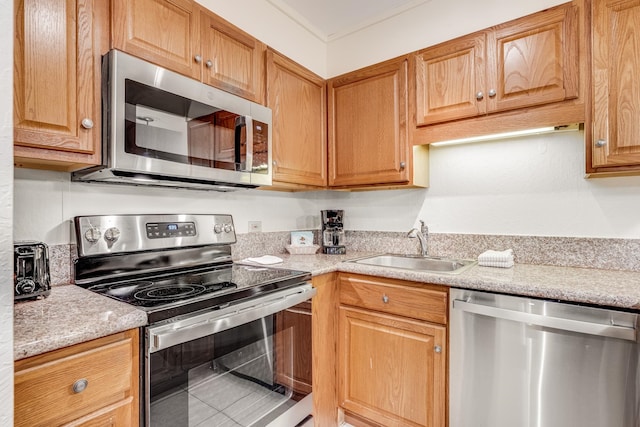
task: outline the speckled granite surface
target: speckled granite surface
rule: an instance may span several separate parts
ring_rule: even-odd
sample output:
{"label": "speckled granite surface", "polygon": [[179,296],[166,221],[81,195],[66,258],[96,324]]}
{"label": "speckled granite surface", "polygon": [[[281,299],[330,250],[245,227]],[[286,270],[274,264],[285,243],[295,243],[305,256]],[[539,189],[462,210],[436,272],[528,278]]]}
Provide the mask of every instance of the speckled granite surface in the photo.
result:
{"label": "speckled granite surface", "polygon": [[52,286],[65,285],[71,283],[72,273],[72,266],[71,261],[72,257],[71,253],[72,245],[49,245],[49,257],[50,277]]}
{"label": "speckled granite surface", "polygon": [[439,284],[456,287],[552,299],[629,309],[640,311],[640,273],[636,272],[522,264],[517,264],[512,268],[507,269],[475,266],[459,274],[433,273],[415,272],[382,267],[370,266],[342,261],[368,256],[372,252],[352,252],[342,256],[320,255],[277,255],[283,258],[284,262],[273,267],[311,271],[314,276],[334,271],[357,273],[428,283]]}
{"label": "speckled granite surface", "polygon": [[[513,248],[515,263],[528,264],[594,268],[612,270],[640,271],[640,239],[587,238],[565,237],[501,235],[457,234],[445,234],[431,233],[428,240],[429,254],[448,257],[475,259],[483,252],[490,249],[497,250]],[[411,254],[418,254],[420,249],[418,239],[408,239],[406,233],[350,231],[346,233],[347,248],[353,251],[379,250],[390,253]]]}
{"label": "speckled granite surface", "polygon": [[147,317],[145,312],[74,285],[52,287],[51,295],[47,298],[35,301],[26,301],[14,305],[14,360],[20,359],[126,330],[142,326],[147,323]]}
{"label": "speckled granite surface", "polygon": [[[347,255],[288,255],[285,250],[290,238],[290,232],[254,233],[238,235],[238,243],[232,246],[234,260],[238,261],[244,258],[269,254],[282,257],[285,261],[275,267],[309,271],[316,275],[337,271],[357,273],[465,288],[561,300],[635,310],[640,312],[640,239],[614,239],[444,234],[432,233],[429,238],[430,254],[434,255],[476,259],[479,254],[488,249],[500,250],[513,248],[516,264],[513,268],[505,269],[476,266],[458,275],[423,273],[341,262],[377,253],[417,254],[419,250],[418,240],[407,238],[407,233],[347,231],[346,237]],[[72,260],[75,256],[74,245],[50,246],[51,271],[53,287],[51,296],[44,300],[20,303],[15,306],[14,340],[15,346],[14,358],[22,358],[146,324],[146,314],[129,306],[92,293],[77,286],[61,286],[72,281]]]}

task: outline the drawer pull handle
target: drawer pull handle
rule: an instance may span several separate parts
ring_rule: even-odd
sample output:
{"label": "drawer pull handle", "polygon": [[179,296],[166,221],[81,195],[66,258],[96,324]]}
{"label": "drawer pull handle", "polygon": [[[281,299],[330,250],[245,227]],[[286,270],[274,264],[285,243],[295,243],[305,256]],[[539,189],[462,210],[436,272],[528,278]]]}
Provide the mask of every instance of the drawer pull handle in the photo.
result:
{"label": "drawer pull handle", "polygon": [[436,345],[434,348],[435,353],[441,353],[442,351],[442,349],[440,345]]}
{"label": "drawer pull handle", "polygon": [[87,388],[88,384],[88,380],[86,379],[79,379],[73,384],[72,388],[74,393],[80,393],[84,391]]}
{"label": "drawer pull handle", "polygon": [[382,299],[383,303],[387,304],[389,301],[389,297],[385,294],[383,294]]}

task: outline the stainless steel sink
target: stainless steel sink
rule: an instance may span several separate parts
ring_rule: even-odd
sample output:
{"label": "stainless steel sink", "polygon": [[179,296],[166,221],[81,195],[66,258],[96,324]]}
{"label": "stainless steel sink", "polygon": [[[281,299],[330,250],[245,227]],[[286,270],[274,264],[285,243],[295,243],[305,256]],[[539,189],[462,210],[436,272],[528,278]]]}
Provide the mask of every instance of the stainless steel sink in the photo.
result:
{"label": "stainless steel sink", "polygon": [[354,263],[393,268],[414,271],[458,274],[478,263],[474,260],[458,259],[453,259],[433,257],[422,257],[406,255],[385,254],[349,261]]}

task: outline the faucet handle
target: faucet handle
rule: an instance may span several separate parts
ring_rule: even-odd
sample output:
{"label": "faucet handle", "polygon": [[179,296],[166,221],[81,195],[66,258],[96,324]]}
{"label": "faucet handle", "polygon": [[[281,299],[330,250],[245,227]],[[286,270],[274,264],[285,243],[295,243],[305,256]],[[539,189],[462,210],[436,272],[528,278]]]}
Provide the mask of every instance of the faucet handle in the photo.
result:
{"label": "faucet handle", "polygon": [[428,227],[423,220],[419,220],[420,224],[420,232],[424,234],[428,234],[429,230],[428,231]]}

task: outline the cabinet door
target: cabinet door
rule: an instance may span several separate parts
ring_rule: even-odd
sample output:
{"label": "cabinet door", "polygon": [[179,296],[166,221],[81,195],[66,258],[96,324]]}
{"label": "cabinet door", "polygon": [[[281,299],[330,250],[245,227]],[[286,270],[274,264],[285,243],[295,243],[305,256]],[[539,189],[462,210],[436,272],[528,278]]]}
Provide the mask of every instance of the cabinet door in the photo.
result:
{"label": "cabinet door", "polygon": [[100,158],[100,58],[99,45],[94,33],[94,9],[98,8],[92,0],[15,0],[14,77],[14,129],[15,153],[17,162],[51,164],[63,169],[73,169],[83,165],[99,164]]}
{"label": "cabinet door", "polygon": [[392,316],[363,311],[342,306],[339,311],[339,343],[338,348],[339,370],[339,404],[345,409],[382,425],[444,427],[446,416],[446,329],[442,327]]}
{"label": "cabinet door", "polygon": [[407,58],[401,58],[356,71],[330,80],[328,84],[329,172],[329,186],[369,185],[399,183],[406,183],[409,179],[409,146],[407,126]]}
{"label": "cabinet door", "polygon": [[73,425],[100,425],[97,420],[121,420],[116,425],[128,426],[138,422],[138,366],[139,350],[137,329],[112,335],[17,361],[15,365],[14,392],[14,422],[16,426],[40,426],[61,425],[69,423]]}
{"label": "cabinet door", "polygon": [[483,97],[478,95],[485,89],[485,67],[484,58],[486,39],[486,33],[478,33],[436,46],[417,53],[414,58],[416,62],[416,118],[418,126],[475,116],[486,113],[487,104]]}
{"label": "cabinet door", "polygon": [[277,182],[323,187],[327,185],[326,113],[326,85],[325,80],[292,61],[273,51],[267,51],[267,106],[273,110],[273,180]]}
{"label": "cabinet door", "polygon": [[640,79],[640,5],[640,1],[621,0],[617,1],[596,0],[593,4],[593,20],[594,24],[593,45],[593,124],[592,167],[640,165]]}
{"label": "cabinet door", "polygon": [[303,397],[312,392],[312,323],[311,302],[304,302],[276,314],[276,334],[275,338],[276,352],[276,382],[291,387],[294,393],[298,393]]}
{"label": "cabinet door", "polygon": [[207,84],[238,95],[261,104],[264,104],[265,64],[265,57],[266,45],[209,11],[201,10],[201,40],[204,63],[202,81]]}
{"label": "cabinet door", "polygon": [[578,97],[579,58],[578,51],[578,5],[568,4],[526,17],[497,27],[488,33],[487,53],[488,75],[488,83],[485,89],[489,111],[500,111],[555,102]]}
{"label": "cabinet door", "polygon": [[199,10],[191,0],[112,0],[112,27],[113,47],[174,71],[197,79],[201,78],[201,65],[196,57],[201,54],[199,46]]}

